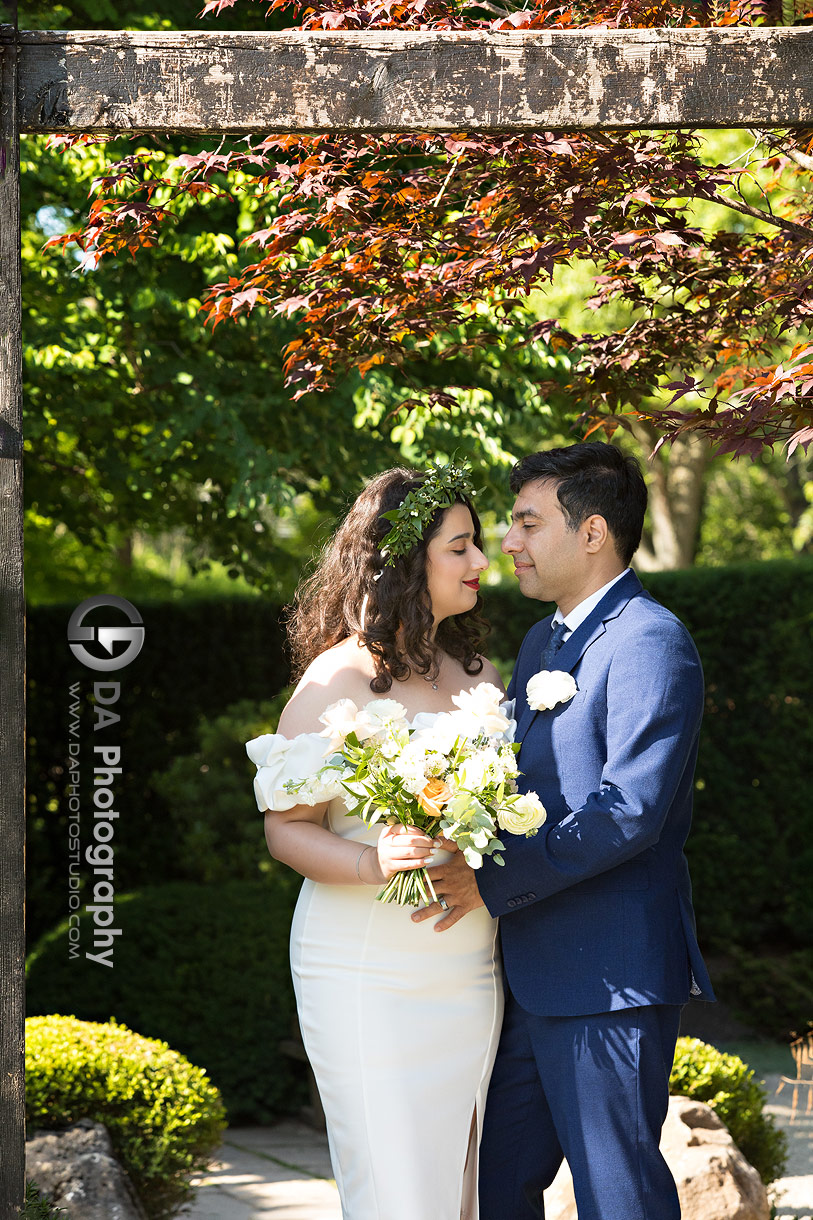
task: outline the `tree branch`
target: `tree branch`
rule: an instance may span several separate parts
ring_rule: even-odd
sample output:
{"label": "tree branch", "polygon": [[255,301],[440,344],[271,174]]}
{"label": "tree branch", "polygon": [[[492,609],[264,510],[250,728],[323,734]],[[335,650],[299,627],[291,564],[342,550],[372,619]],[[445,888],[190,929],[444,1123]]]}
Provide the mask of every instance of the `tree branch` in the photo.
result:
{"label": "tree branch", "polygon": [[[711,202],[749,216],[808,240],[813,239],[813,229],[742,202],[731,200],[715,190],[713,193],[701,192],[687,192],[685,197]],[[618,142],[600,133],[590,131],[589,137],[609,150],[614,152],[619,146]],[[810,163],[808,168],[813,168],[813,159],[800,154],[804,161],[799,161],[800,166],[806,161]],[[790,150],[782,148],[782,151],[790,155]],[[711,168],[704,165],[704,169]]]}
{"label": "tree branch", "polygon": [[771,148],[777,149],[784,155],[788,157],[801,167],[813,173],[813,156],[808,155],[793,146],[788,144],[778,137],[776,133],[761,129],[756,129],[753,134],[764,144]]}
{"label": "tree branch", "polygon": [[743,214],[757,219],[807,240],[813,240],[813,229],[744,203],[732,200],[716,192],[692,194],[688,197],[709,201]]}

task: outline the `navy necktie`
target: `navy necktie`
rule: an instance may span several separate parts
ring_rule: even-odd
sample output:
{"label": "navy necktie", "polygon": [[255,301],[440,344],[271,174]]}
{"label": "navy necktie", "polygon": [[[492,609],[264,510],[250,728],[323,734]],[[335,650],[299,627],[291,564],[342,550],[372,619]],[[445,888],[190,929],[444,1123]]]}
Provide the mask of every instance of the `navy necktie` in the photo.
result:
{"label": "navy necktie", "polygon": [[549,670],[556,654],[564,642],[564,637],[568,630],[564,620],[555,624],[542,655],[542,669]]}

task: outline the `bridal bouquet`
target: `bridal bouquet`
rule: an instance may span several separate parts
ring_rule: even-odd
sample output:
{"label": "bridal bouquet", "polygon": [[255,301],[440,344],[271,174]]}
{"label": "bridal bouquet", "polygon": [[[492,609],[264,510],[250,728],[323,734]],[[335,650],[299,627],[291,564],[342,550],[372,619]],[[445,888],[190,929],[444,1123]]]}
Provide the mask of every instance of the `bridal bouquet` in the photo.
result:
{"label": "bridal bouquet", "polygon": [[[394,699],[375,699],[360,708],[347,698],[330,705],[320,719],[328,741],[326,765],[318,772],[321,778],[339,778],[349,798],[349,812],[371,826],[383,821],[417,826],[431,838],[440,835],[456,843],[471,868],[479,868],[486,854],[503,864],[498,830],[532,837],[545,820],[546,812],[536,793],[519,794],[516,789],[516,753],[520,747],[511,742],[514,726],[500,702],[502,693],[490,683],[482,683],[453,697],[456,711],[423,717],[432,722],[421,728],[419,715],[411,727],[404,707]],[[376,897],[382,901],[416,906],[438,898],[425,868],[395,873]],[[292,793],[299,789],[296,781],[287,786]]]}

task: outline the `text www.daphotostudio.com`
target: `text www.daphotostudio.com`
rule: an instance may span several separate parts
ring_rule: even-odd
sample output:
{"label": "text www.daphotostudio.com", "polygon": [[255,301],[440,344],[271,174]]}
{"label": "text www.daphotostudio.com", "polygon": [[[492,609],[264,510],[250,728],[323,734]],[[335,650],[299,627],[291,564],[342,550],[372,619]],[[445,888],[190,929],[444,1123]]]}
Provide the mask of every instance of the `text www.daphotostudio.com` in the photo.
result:
{"label": "text www.daphotostudio.com", "polygon": [[[117,790],[123,771],[119,713],[114,709],[121,696],[121,680],[74,680],[69,686],[67,767],[69,780],[66,790],[68,809],[68,950],[70,959],[79,958],[82,948],[81,896],[85,882],[92,897],[83,908],[93,921],[93,943],[83,951],[86,959],[112,968],[115,940],[122,932],[115,925],[115,827],[121,811],[114,807],[122,794]],[[82,602],[71,614],[66,635],[71,652],[83,666],[98,676],[122,670],[139,656],[146,635],[141,616],[129,600],[113,595],[97,595]],[[124,615],[128,623],[111,627],[108,620]],[[98,611],[104,611],[105,625],[97,624]],[[92,723],[81,713],[92,710]],[[83,763],[89,749],[93,762]]]}

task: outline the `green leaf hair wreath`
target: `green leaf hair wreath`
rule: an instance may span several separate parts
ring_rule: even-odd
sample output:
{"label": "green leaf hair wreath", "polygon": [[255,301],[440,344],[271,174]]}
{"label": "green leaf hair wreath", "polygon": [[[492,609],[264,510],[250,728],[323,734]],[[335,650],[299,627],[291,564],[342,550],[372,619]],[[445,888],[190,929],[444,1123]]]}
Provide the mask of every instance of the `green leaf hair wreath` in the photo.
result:
{"label": "green leaf hair wreath", "polygon": [[410,491],[398,508],[382,513],[382,517],[393,522],[379,549],[387,566],[393,566],[396,558],[405,556],[420,542],[437,509],[449,507],[461,498],[473,499],[474,489],[470,480],[470,468],[451,459],[447,464],[436,461],[430,464],[419,487]]}

